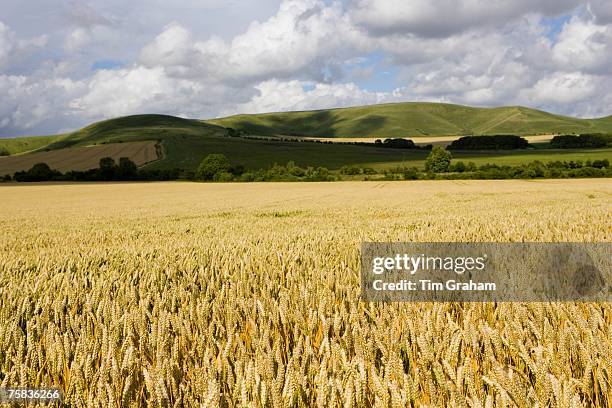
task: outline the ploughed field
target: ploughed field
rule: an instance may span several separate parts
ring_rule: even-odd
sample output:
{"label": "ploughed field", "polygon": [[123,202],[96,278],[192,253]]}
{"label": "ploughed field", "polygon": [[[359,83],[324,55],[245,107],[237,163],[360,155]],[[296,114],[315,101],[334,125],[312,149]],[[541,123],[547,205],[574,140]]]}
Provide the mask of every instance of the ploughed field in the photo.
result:
{"label": "ploughed field", "polygon": [[612,374],[612,309],[610,304],[572,303],[400,303],[378,304],[359,301],[359,250],[361,241],[610,241],[612,184],[604,180],[370,182],[225,184],[165,183],[3,185],[0,244],[0,386],[60,386],[71,406],[129,407],[148,406],[470,406],[609,406]]}
{"label": "ploughed field", "polygon": [[97,145],[76,147],[54,150],[33,152],[19,155],[0,157],[0,176],[7,174],[12,175],[18,171],[25,171],[38,163],[46,163],[53,169],[63,172],[74,170],[82,171],[94,168],[98,168],[100,159],[104,157],[112,157],[117,163],[121,157],[128,157],[139,166],[158,159],[156,148],[156,141],[135,141],[137,142],[116,143]]}

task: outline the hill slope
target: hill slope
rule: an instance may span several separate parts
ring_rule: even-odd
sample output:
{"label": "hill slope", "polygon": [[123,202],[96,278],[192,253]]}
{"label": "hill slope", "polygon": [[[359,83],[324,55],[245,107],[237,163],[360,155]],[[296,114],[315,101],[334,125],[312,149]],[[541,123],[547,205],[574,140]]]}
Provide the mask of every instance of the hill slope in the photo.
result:
{"label": "hill slope", "polygon": [[525,135],[552,133],[569,133],[612,132],[612,116],[598,119],[581,119],[557,115],[533,109],[521,107],[479,108],[449,104],[410,102],[324,110],[257,114],[251,115],[242,114],[208,121],[210,123],[233,128],[250,133],[268,135],[276,134],[321,137],[409,137],[478,134],[498,134],[507,133]]}

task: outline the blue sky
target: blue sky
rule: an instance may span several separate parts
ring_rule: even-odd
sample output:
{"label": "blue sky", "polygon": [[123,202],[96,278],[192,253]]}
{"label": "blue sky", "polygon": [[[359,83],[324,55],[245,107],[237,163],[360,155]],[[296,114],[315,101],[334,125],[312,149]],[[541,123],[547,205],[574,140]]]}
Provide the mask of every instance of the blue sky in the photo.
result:
{"label": "blue sky", "polygon": [[604,0],[560,0],[483,2],[476,0],[324,0],[174,0],[146,0],[91,2],[83,0],[4,0],[0,26],[0,137],[54,133],[75,129],[97,120],[137,113],[164,113],[187,117],[208,118],[237,113],[313,109],[401,101],[438,101],[480,106],[525,105],[557,113],[583,117],[612,115],[612,2]]}

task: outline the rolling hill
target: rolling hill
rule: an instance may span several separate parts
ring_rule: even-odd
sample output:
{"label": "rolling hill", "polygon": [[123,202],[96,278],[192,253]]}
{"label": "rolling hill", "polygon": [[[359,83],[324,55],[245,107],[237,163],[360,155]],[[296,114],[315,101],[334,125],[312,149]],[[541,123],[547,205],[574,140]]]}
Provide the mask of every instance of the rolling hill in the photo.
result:
{"label": "rolling hill", "polygon": [[310,111],[269,113],[248,115],[242,114],[208,121],[209,123],[244,131],[248,133],[264,135],[285,135],[319,137],[354,138],[378,137],[382,138],[431,136],[505,134],[529,135],[553,133],[571,133],[612,132],[612,116],[596,119],[581,119],[558,115],[524,107],[479,108],[450,104],[410,102]]}
{"label": "rolling hill", "polygon": [[[579,119],[560,116],[522,107],[476,108],[455,105],[424,103],[402,103],[306,112],[294,112],[253,115],[241,115],[207,121],[187,119],[164,115],[134,115],[97,122],[75,132],[52,136],[0,139],[0,149],[9,152],[12,156],[0,158],[0,176],[11,173],[19,164],[25,171],[34,161],[45,159],[64,171],[70,169],[68,163],[74,163],[75,170],[94,164],[104,155],[115,157],[127,156],[150,169],[195,169],[204,156],[211,153],[224,153],[232,162],[253,169],[267,167],[275,163],[284,164],[291,160],[301,166],[322,166],[335,169],[352,164],[377,167],[389,165],[421,165],[428,152],[421,150],[386,149],[369,145],[355,145],[340,143],[316,143],[276,138],[269,135],[293,135],[340,138],[346,136],[354,138],[377,137],[410,137],[419,143],[419,135],[429,144],[436,135],[442,140],[449,140],[449,135],[510,133],[514,134],[612,132],[612,117],[597,119]],[[503,152],[456,153],[454,157],[478,162],[499,160],[509,163],[520,162],[531,159],[571,159],[580,152],[564,151]],[[159,160],[138,159],[130,142],[148,142],[160,143]],[[231,137],[226,127],[230,127],[263,137]],[[609,148],[587,153],[591,159],[611,157]]]}

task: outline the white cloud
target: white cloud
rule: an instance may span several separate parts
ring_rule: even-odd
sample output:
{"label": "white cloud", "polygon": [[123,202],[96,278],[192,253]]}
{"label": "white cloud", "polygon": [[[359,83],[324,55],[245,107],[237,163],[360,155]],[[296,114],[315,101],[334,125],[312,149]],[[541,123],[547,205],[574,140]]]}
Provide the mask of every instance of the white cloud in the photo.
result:
{"label": "white cloud", "polygon": [[[156,0],[159,7],[144,9],[144,0],[129,2],[113,0],[102,3],[73,2],[74,7],[63,11],[64,21],[49,19],[54,28],[39,37],[33,28],[25,32],[0,23],[0,135],[51,131],[84,125],[91,121],[128,114],[153,112],[203,118],[235,113],[313,109],[406,100],[430,100],[490,106],[524,104],[567,114],[588,116],[612,114],[612,29],[609,2],[603,0],[485,1],[477,0],[361,0],[345,1],[301,0],[274,0],[237,2],[182,0],[174,8]],[[552,36],[550,18],[566,13],[566,23]],[[90,69],[98,61],[120,61],[118,69]],[[25,3],[9,0],[8,15],[14,16]],[[45,2],[32,0],[38,8],[53,16]],[[259,17],[246,25],[245,10]],[[31,20],[47,24],[40,14]],[[381,75],[383,69],[392,75]]]}
{"label": "white cloud", "polygon": [[88,30],[80,27],[71,31],[66,38],[64,47],[69,51],[74,51],[79,49],[87,45],[91,40],[91,36]]}
{"label": "white cloud", "polygon": [[567,70],[580,70],[593,73],[605,72],[612,73],[612,26],[598,25],[591,21],[586,21],[580,18],[575,17],[565,25],[559,36],[559,40],[554,46],[552,50],[554,59],[558,64],[560,68]]}
{"label": "white cloud", "polygon": [[333,84],[313,83],[294,80],[287,81],[269,80],[254,86],[260,92],[247,103],[240,104],[235,112],[227,113],[257,113],[296,110],[305,110],[329,108],[381,103],[401,100],[401,90],[389,93],[383,92],[371,92],[361,89],[353,83]]}
{"label": "white cloud", "polygon": [[536,104],[547,103],[554,103],[569,104],[584,100],[595,95],[597,84],[597,78],[591,75],[575,72],[566,73],[558,72],[541,79],[530,89],[524,90],[524,96],[529,100]]}
{"label": "white cloud", "polygon": [[366,27],[378,35],[401,34],[414,34],[419,36],[439,38],[462,32],[467,29],[491,26],[501,27],[526,14],[533,13],[539,13],[545,15],[554,15],[566,11],[570,11],[581,2],[574,0],[542,0],[538,1],[526,0],[500,1],[459,0],[352,0],[351,14],[356,22]]}
{"label": "white cloud", "polygon": [[205,41],[193,41],[188,30],[176,23],[168,25],[160,35],[150,44],[145,47],[141,56],[141,62],[148,66],[159,65],[176,70],[178,75],[194,75],[214,77],[220,80],[243,82],[247,81],[256,82],[270,77],[283,78],[300,75],[313,79],[323,80],[332,79],[324,74],[325,69],[334,76],[334,68],[353,54],[360,41],[366,41],[361,32],[352,25],[338,2],[327,7],[322,1],[308,0],[288,0],[282,3],[277,13],[263,23],[253,22],[245,33],[237,36],[228,42],[215,36]]}

